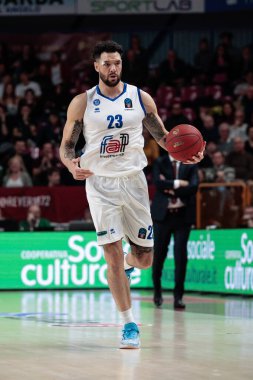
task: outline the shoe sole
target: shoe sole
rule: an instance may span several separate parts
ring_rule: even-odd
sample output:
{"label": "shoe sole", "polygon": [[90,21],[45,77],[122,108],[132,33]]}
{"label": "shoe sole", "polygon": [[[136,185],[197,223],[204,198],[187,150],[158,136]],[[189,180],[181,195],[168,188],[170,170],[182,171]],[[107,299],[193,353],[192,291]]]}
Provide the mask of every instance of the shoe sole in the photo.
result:
{"label": "shoe sole", "polygon": [[118,348],[123,349],[140,349],[140,345],[136,346],[130,345],[120,345],[120,347]]}

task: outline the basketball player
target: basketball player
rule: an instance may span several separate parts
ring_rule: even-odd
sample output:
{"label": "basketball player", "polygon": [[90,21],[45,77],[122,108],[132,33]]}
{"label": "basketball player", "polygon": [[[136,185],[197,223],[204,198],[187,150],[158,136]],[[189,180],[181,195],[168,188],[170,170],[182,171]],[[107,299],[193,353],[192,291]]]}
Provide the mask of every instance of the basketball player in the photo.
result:
{"label": "basketball player", "polygon": [[[148,190],[146,180],[142,169],[148,164],[143,151],[144,143],[142,133],[143,124],[159,144],[165,149],[165,137],[167,133],[159,116],[153,99],[146,93],[134,86],[121,82],[122,66],[122,47],[113,41],[98,42],[93,50],[94,66],[99,76],[99,84],[83,94],[77,95],[70,103],[67,114],[67,121],[64,128],[60,151],[61,160],[76,180],[86,180],[86,186],[87,198],[97,234],[98,244],[103,246],[105,258],[108,266],[108,281],[110,289],[124,324],[120,348],[140,348],[139,331],[134,319],[131,307],[130,291],[128,278],[134,267],[142,269],[150,267],[152,263],[153,247],[153,230],[150,212]],[[75,145],[81,132],[83,132],[86,143],[82,157],[75,158]],[[131,252],[124,256],[122,246],[122,237],[127,239],[131,246]],[[188,163],[196,163],[204,157],[202,151]]]}

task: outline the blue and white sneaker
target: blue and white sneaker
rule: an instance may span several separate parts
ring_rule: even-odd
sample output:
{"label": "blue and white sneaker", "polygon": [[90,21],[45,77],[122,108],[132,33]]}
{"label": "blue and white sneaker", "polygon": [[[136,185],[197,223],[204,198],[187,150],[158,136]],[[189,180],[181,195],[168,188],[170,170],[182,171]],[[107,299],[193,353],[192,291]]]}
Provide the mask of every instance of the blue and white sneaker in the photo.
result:
{"label": "blue and white sneaker", "polygon": [[125,324],[123,329],[122,332],[122,338],[120,344],[120,349],[136,349],[140,348],[140,337],[139,330],[137,326],[134,322],[130,322],[130,323]]}
{"label": "blue and white sneaker", "polygon": [[134,270],[134,267],[132,267],[130,268],[125,270],[126,275],[129,281],[130,283],[131,281],[131,275]]}

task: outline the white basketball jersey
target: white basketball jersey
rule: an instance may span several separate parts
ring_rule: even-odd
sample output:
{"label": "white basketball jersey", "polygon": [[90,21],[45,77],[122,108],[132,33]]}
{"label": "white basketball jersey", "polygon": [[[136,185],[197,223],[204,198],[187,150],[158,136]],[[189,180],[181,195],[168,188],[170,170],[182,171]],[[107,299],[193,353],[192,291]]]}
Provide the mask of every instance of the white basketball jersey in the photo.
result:
{"label": "white basketball jersey", "polygon": [[83,120],[84,126],[83,132],[86,143],[83,154],[81,157],[81,167],[91,170],[94,174],[99,176],[116,177],[133,174],[141,170],[148,164],[143,149],[144,143],[144,139],[142,135],[142,121],[145,115],[145,111],[140,94],[140,90],[136,87],[125,83],[121,94],[114,98],[109,98],[103,95],[100,90],[98,85],[87,91],[87,105]]}

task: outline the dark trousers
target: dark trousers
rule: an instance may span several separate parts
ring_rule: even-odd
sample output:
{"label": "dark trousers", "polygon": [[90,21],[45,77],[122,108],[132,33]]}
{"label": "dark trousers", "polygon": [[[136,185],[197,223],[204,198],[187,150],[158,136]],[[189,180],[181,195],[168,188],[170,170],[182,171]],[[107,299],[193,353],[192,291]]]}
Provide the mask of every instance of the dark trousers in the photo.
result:
{"label": "dark trousers", "polygon": [[174,239],[174,251],[175,273],[175,277],[174,296],[175,300],[182,299],[184,292],[184,285],[186,273],[187,261],[187,243],[190,232],[190,225],[185,222],[185,208],[183,208],[178,210],[178,212],[167,212],[166,217],[162,222],[154,222],[154,255],[152,273],[155,295],[161,295],[161,279],[164,262],[166,258],[171,237],[173,233]]}

